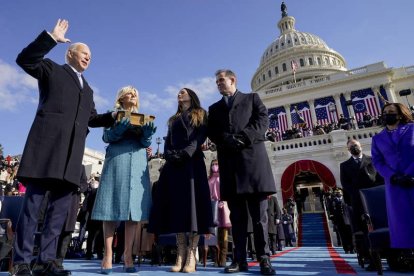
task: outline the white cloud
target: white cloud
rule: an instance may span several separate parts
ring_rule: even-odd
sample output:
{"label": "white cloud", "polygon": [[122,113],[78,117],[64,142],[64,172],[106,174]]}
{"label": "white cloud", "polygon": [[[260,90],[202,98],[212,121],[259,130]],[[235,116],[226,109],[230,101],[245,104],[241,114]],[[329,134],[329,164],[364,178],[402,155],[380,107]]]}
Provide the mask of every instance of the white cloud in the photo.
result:
{"label": "white cloud", "polygon": [[99,88],[95,87],[96,86],[91,85],[91,87],[93,90],[93,99],[95,104],[95,108],[98,110],[103,110],[103,112],[106,112],[107,110],[111,110],[113,107],[109,101],[101,95]]}
{"label": "white cloud", "polygon": [[148,92],[144,91],[139,93],[140,105],[140,109],[143,109],[145,113],[160,114],[165,114],[172,115],[176,111],[177,105],[177,95],[180,89],[186,87],[191,89],[195,91],[199,97],[202,105],[205,108],[209,108],[208,107],[213,101],[217,100],[218,96],[217,88],[215,82],[215,78],[208,77],[201,78],[167,86],[162,93],[158,93]]}
{"label": "white cloud", "polygon": [[[4,62],[5,61],[0,60],[0,110],[9,111],[15,111],[25,103],[38,104],[38,87],[37,80],[26,73],[18,70],[17,66],[13,66]],[[111,105],[107,99],[102,96],[98,88],[93,87],[95,104],[97,109],[106,109],[111,108]]]}
{"label": "white cloud", "polygon": [[21,104],[29,102],[30,103],[36,103],[37,101],[37,81],[33,78],[25,73],[18,70],[16,66],[13,66],[0,60],[0,110],[14,111],[20,108]]}

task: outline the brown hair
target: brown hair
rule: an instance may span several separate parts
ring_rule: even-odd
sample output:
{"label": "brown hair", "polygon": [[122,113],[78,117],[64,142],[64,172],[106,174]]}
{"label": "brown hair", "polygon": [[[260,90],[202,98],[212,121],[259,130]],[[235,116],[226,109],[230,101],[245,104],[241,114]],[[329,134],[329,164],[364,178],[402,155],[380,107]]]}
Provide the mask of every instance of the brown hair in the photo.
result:
{"label": "brown hair", "polygon": [[215,74],[216,77],[222,73],[225,73],[225,76],[228,77],[232,77],[236,78],[236,76],[234,72],[228,69],[220,69],[216,71]]}
{"label": "brown hair", "polygon": [[[199,98],[198,97],[194,91],[188,88],[182,88],[186,90],[189,95],[191,100],[190,115],[190,122],[192,126],[197,127],[202,126],[200,125],[206,124],[207,118],[206,111],[201,107]],[[168,121],[168,125],[171,125],[172,122],[183,113],[182,107],[179,104],[177,110],[174,115],[170,117]]]}

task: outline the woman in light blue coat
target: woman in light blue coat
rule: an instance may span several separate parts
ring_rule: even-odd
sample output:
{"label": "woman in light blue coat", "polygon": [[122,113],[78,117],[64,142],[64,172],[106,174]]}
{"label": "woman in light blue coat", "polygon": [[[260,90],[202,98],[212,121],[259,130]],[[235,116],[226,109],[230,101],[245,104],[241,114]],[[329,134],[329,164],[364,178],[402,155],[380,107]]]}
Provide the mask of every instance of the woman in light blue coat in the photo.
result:
{"label": "woman in light blue coat", "polygon": [[[125,221],[125,234],[124,267],[126,272],[136,272],[132,258],[132,247],[137,224],[138,221],[147,221],[151,204],[151,187],[147,162],[146,148],[151,145],[151,139],[156,130],[152,122],[140,127],[132,126],[126,117],[110,128],[104,130],[103,141],[109,144],[106,150],[105,160],[101,176],[101,180],[92,214],[92,219],[103,221],[105,245],[105,254],[102,263],[101,274],[109,274],[112,270],[112,248],[113,236],[118,221]],[[120,89],[117,95],[115,106],[115,111],[123,111],[137,112],[139,104],[138,97],[138,92],[133,86],[127,86]]]}

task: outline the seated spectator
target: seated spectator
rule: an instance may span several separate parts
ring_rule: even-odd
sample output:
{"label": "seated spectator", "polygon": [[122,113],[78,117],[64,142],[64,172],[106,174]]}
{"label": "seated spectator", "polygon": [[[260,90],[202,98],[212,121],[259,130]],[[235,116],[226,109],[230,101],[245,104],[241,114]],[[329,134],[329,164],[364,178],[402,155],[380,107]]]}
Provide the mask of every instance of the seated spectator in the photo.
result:
{"label": "seated spectator", "polygon": [[340,119],[339,117],[338,124],[339,128],[346,130],[349,130],[350,128],[350,119],[346,117],[345,118],[343,114],[340,114]]}

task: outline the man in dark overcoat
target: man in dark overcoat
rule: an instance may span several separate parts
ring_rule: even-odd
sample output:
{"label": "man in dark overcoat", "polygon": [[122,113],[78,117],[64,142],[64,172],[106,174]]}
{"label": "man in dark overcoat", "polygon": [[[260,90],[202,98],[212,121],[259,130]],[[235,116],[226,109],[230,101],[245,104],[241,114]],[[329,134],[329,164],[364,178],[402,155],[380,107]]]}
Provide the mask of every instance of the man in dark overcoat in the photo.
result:
{"label": "man in dark overcoat", "polygon": [[265,139],[265,133],[268,128],[268,113],[257,93],[245,94],[236,89],[236,75],[230,70],[218,70],[216,74],[216,83],[223,98],[209,107],[208,136],[217,147],[217,154],[220,170],[220,191],[222,199],[227,201],[230,211],[234,248],[234,255],[232,264],[224,269],[226,273],[235,273],[248,270],[246,259],[247,219],[248,221],[247,207],[251,215],[254,229],[254,239],[256,252],[259,260],[262,274],[271,275],[276,274],[270,263],[268,240],[267,196],[276,193],[276,188],[270,164],[264,143]]}
{"label": "man in dark overcoat", "polygon": [[66,65],[60,65],[44,56],[59,43],[71,42],[65,36],[68,26],[68,21],[59,19],[52,32],[44,31],[18,55],[16,62],[27,73],[38,80],[39,94],[39,102],[34,121],[30,130],[23,153],[17,177],[27,188],[22,210],[17,224],[16,237],[14,243],[14,267],[11,275],[31,275],[30,266],[34,246],[33,235],[36,228],[41,203],[46,193],[50,194],[49,203],[46,213],[45,222],[40,239],[40,249],[37,260],[36,270],[33,271],[33,275],[71,275],[70,271],[60,270],[56,264],[56,254],[58,239],[63,227],[69,209],[73,191],[79,190],[83,155],[88,127],[111,126],[114,122],[114,114],[109,113],[101,115],[97,114],[93,99],[93,91],[81,73],[87,69],[91,59],[91,55],[88,45],[81,43],[75,43],[70,45],[66,53]]}
{"label": "man in dark overcoat", "polygon": [[269,244],[270,250],[272,254],[276,254],[276,251],[282,251],[282,240],[284,240],[284,233],[283,226],[281,222],[282,211],[281,210],[275,195],[271,196],[268,196],[268,226],[269,240]]}
{"label": "man in dark overcoat", "polygon": [[348,205],[352,207],[352,222],[353,232],[360,231],[362,230],[362,224],[361,215],[364,213],[359,191],[363,189],[381,185],[384,183],[383,178],[377,172],[372,163],[371,156],[362,153],[362,148],[360,142],[355,139],[349,139],[347,142],[347,148],[351,155],[349,159],[340,164],[340,178],[345,201]]}
{"label": "man in dark overcoat", "polygon": [[[352,232],[354,233],[360,231],[365,232],[364,239],[365,240],[363,245],[356,247],[359,248],[363,248],[363,252],[357,252],[360,254],[367,260],[371,259],[369,252],[364,248],[368,248],[368,243],[369,243],[365,227],[361,217],[364,212],[359,190],[384,184],[384,180],[377,172],[372,162],[371,156],[362,153],[362,148],[360,142],[355,139],[349,139],[347,142],[347,148],[351,155],[349,159],[340,164],[340,178],[344,196],[345,203],[350,207],[351,220]],[[374,269],[372,260],[366,270],[372,270]]]}

